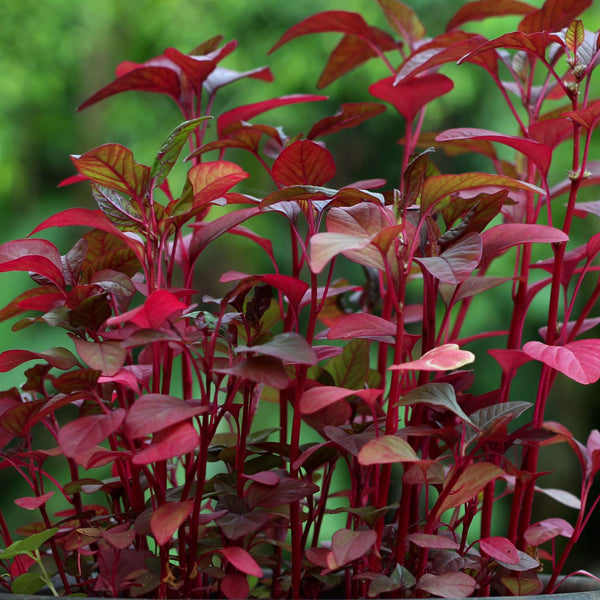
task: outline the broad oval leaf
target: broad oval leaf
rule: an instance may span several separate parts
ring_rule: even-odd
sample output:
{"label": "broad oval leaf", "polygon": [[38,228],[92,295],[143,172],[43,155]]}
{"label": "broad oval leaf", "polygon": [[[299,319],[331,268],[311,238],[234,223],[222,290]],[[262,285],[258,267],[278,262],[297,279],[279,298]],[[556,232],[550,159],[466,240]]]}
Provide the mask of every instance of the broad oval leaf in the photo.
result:
{"label": "broad oval leaf", "polygon": [[514,565],[520,563],[520,557],[517,549],[511,541],[504,537],[488,537],[479,540],[479,544],[482,551],[492,558],[503,562],[510,565]]}
{"label": "broad oval leaf", "polygon": [[475,361],[475,355],[469,351],[461,350],[457,344],[451,343],[440,346],[428,351],[419,359],[405,363],[390,366],[388,370],[413,370],[436,371],[443,371],[456,369]]}
{"label": "broad oval leaf", "polygon": [[438,535],[422,533],[413,533],[406,536],[407,540],[422,548],[428,548],[443,549],[460,550],[460,544],[454,540],[444,535]]}
{"label": "broad oval leaf", "polygon": [[152,444],[139,452],[133,457],[132,462],[137,465],[141,465],[153,463],[175,457],[184,455],[194,451],[198,447],[199,439],[199,434],[189,422],[185,421],[169,428],[158,432],[154,436]]}
{"label": "broad oval leaf", "polygon": [[254,558],[250,555],[248,551],[238,546],[230,546],[219,550],[227,559],[227,560],[239,570],[248,575],[256,577],[262,577],[264,573]]}
{"label": "broad oval leaf", "polygon": [[124,428],[127,436],[133,438],[143,437],[204,413],[208,410],[208,406],[191,406],[183,399],[163,394],[155,394],[151,393],[140,396],[133,404],[129,410],[124,424]]}
{"label": "broad oval leaf", "polygon": [[289,364],[306,364],[311,365],[316,364],[317,360],[315,352],[302,336],[294,332],[286,332],[275,336],[268,342],[254,346],[250,346],[240,345],[236,347],[236,353],[247,352],[257,353],[256,354],[278,358],[283,362]]}
{"label": "broad oval leaf", "polygon": [[528,356],[560,372],[579,383],[586,384],[594,383],[600,379],[600,339],[585,339],[571,342],[561,346],[550,346],[538,341],[527,342],[523,347],[523,352]]}
{"label": "broad oval leaf", "polygon": [[414,450],[404,439],[394,435],[383,435],[368,442],[362,447],[358,455],[359,463],[364,466],[386,464],[401,462],[412,462],[420,460]]}
{"label": "broad oval leaf", "polygon": [[153,511],[150,520],[150,527],[158,545],[162,546],[170,540],[175,532],[184,522],[192,511],[194,503],[192,499],[180,502],[168,502],[160,506]]}
{"label": "broad oval leaf", "polygon": [[106,414],[85,416],[77,419],[66,424],[59,430],[58,437],[58,442],[65,455],[69,458],[76,459],[87,454],[93,448],[98,444],[103,441],[120,427],[126,415],[126,410],[119,408]]}
{"label": "broad oval leaf", "polygon": [[36,352],[25,350],[8,350],[0,354],[0,372],[5,372],[9,371],[25,362],[33,360],[42,360],[54,367],[63,370],[67,370],[79,364],[75,356],[68,350],[64,348],[56,347],[43,352]]}
{"label": "broad oval leaf", "polygon": [[313,235],[310,239],[310,268],[313,273],[318,274],[323,270],[330,260],[339,254],[352,250],[361,250],[369,245],[372,237],[365,235],[346,233],[324,232]]}
{"label": "broad oval leaf", "polygon": [[345,398],[352,396],[357,396],[361,398],[370,405],[383,393],[383,390],[371,389],[363,389],[357,390],[331,386],[318,386],[305,391],[300,400],[300,409],[303,414],[310,414],[318,411]]}
{"label": "broad oval leaf", "polygon": [[73,338],[78,354],[89,368],[100,371],[103,376],[112,376],[116,374],[124,364],[127,354],[127,350],[117,341],[111,341],[89,342],[80,338]]}
{"label": "broad oval leaf", "polygon": [[332,553],[328,555],[327,559],[328,567],[333,570],[350,563],[366,555],[377,540],[377,535],[375,531],[371,530],[367,530],[355,531],[347,529],[340,529],[333,534],[331,543]]}
{"label": "broad oval leaf", "polygon": [[296,185],[312,185],[319,186],[323,185],[333,178],[336,172],[335,162],[330,152],[319,144],[310,140],[298,140],[287,147],[283,150],[273,164],[272,171],[273,178],[283,186]]}
{"label": "broad oval leaf", "polygon": [[150,173],[149,167],[138,163],[134,160],[131,150],[119,144],[106,144],[80,155],[72,155],[71,159],[80,174],[102,186],[122,192],[133,197],[144,197]]}
{"label": "broad oval leaf", "polygon": [[527,543],[533,546],[538,546],[558,536],[562,536],[568,538],[572,537],[574,530],[573,526],[561,518],[550,518],[541,521],[529,527],[524,534],[524,538]]}
{"label": "broad oval leaf", "polygon": [[435,596],[446,598],[465,598],[470,597],[477,587],[477,583],[475,579],[465,573],[457,571],[439,574],[425,573],[419,580],[417,584],[417,589],[427,592]]}
{"label": "broad oval leaf", "polygon": [[239,182],[249,177],[249,174],[236,164],[228,161],[216,161],[214,162],[206,162],[193,166],[188,172],[188,179],[193,191],[193,207],[197,206],[207,204],[221,197]]}

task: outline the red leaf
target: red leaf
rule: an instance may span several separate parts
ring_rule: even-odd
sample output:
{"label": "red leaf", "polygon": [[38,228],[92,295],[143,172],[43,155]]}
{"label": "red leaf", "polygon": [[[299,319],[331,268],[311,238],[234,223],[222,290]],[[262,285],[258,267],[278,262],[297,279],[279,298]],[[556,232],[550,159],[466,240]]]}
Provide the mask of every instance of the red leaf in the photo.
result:
{"label": "red leaf", "polygon": [[371,241],[371,237],[364,234],[360,235],[348,233],[326,232],[322,232],[314,235],[310,238],[310,268],[313,273],[320,273],[335,255],[352,250],[361,250],[367,247]]}
{"label": "red leaf", "polygon": [[113,376],[120,370],[124,363],[127,356],[127,350],[123,348],[120,342],[116,341],[89,342],[79,338],[74,338],[75,346],[79,355],[89,368],[101,371],[102,376]]}
{"label": "red leaf", "polygon": [[79,418],[66,424],[59,430],[58,437],[58,442],[65,455],[76,460],[87,455],[88,451],[92,449],[98,444],[103,441],[120,427],[126,415],[126,410],[119,408],[106,414],[88,416]]}
{"label": "red leaf", "polygon": [[313,125],[307,137],[308,139],[312,139],[325,136],[347,128],[352,128],[367,120],[380,114],[386,110],[384,106],[373,102],[362,102],[358,103],[352,103],[342,104],[339,111],[333,116],[322,119]]}
{"label": "red leaf", "polygon": [[318,101],[327,99],[327,96],[312,95],[296,94],[276,98],[269,100],[242,106],[231,110],[221,114],[218,119],[218,133],[220,138],[227,128],[231,125],[240,121],[247,121],[258,115],[273,109],[283,106],[297,103]]}
{"label": "red leaf", "polygon": [[573,126],[569,121],[561,117],[554,119],[547,119],[533,123],[529,127],[529,134],[531,138],[552,149],[556,148],[562,142],[572,137],[574,133]]}
{"label": "red leaf", "polygon": [[441,74],[434,73],[411,78],[410,80],[402,80],[395,85],[396,76],[392,76],[379,81],[369,87],[369,92],[376,97],[391,103],[407,121],[411,121],[424,106],[434,99],[451,91],[454,85],[451,79]]}
{"label": "red leaf", "polygon": [[286,389],[291,382],[280,359],[268,356],[259,356],[253,357],[251,356],[246,359],[242,360],[227,368],[214,369],[215,373],[229,374],[267,385],[276,389]]}
{"label": "red leaf", "polygon": [[413,46],[415,42],[422,40],[426,32],[424,27],[415,13],[412,9],[402,2],[398,0],[378,0],[379,5],[383,9],[385,16],[392,28]]}
{"label": "red leaf", "polygon": [[434,371],[440,371],[451,370],[459,368],[474,361],[475,357],[470,351],[461,350],[457,344],[445,344],[426,352],[420,359],[404,363],[390,366],[388,370],[411,370]]}
{"label": "red leaf", "polygon": [[566,112],[561,115],[581,125],[586,129],[590,130],[594,129],[600,120],[600,99],[588,105],[584,108],[574,111]]}
{"label": "red leaf", "polygon": [[32,231],[30,236],[42,230],[53,227],[78,226],[83,226],[95,228],[114,235],[126,244],[135,254],[139,259],[143,259],[144,255],[144,248],[142,243],[132,238],[125,234],[112,224],[104,214],[99,210],[93,210],[82,208],[74,208],[63,211],[52,216],[45,220]]}
{"label": "red leaf", "polygon": [[336,171],[335,163],[329,151],[320,145],[310,140],[298,140],[283,150],[274,163],[272,169],[273,178],[280,184],[285,186],[301,184],[315,185],[320,186],[332,179]]}
{"label": "red leaf", "polygon": [[446,31],[457,28],[466,22],[475,21],[480,21],[495,16],[518,15],[526,15],[536,10],[536,7],[518,0],[480,0],[469,2],[461,7],[447,25]]}
{"label": "red leaf", "polygon": [[465,598],[470,597],[477,587],[477,583],[475,579],[463,572],[449,572],[438,575],[428,573],[424,574],[419,580],[417,584],[416,589],[444,598]]}
{"label": "red leaf", "polygon": [[106,323],[111,326],[126,322],[130,322],[135,324],[142,329],[151,329],[158,330],[167,318],[171,317],[174,314],[187,308],[186,304],[177,299],[175,295],[163,289],[159,289],[151,294],[142,305],[122,314],[108,319]]}
{"label": "red leaf", "polygon": [[188,178],[192,186],[194,195],[194,206],[207,204],[223,196],[224,193],[228,191],[238,183],[249,176],[246,172],[237,165],[233,163],[225,161],[204,162],[194,166],[188,171]]}
{"label": "red leaf", "polygon": [[393,343],[397,332],[396,325],[388,320],[369,313],[357,313],[349,315],[344,315],[327,331],[327,339],[349,339],[360,338],[369,339],[377,341],[384,341]]}
{"label": "red leaf", "polygon": [[257,577],[263,577],[263,571],[253,557],[243,548],[236,546],[230,546],[220,550],[230,563],[245,574]]}
{"label": "red leaf", "polygon": [[511,223],[505,223],[493,227],[481,233],[483,247],[481,265],[488,264],[494,257],[498,256],[513,246],[525,243],[547,243],[566,242],[569,238],[563,231],[553,227],[537,224]]}
{"label": "red leaf", "polygon": [[479,540],[480,547],[483,552],[492,558],[503,562],[510,565],[514,565],[520,563],[520,557],[517,549],[511,541],[503,537],[487,537]]}
{"label": "red leaf", "polygon": [[586,384],[594,383],[600,379],[600,339],[585,339],[571,342],[561,346],[550,346],[540,342],[534,341],[526,343],[523,348],[523,352],[529,356],[560,372],[579,383]]}
{"label": "red leaf", "polygon": [[367,442],[361,449],[358,456],[359,463],[364,466],[386,464],[401,462],[411,462],[418,461],[419,459],[412,447],[402,438],[392,435],[384,435]]}
{"label": "red leaf", "polygon": [[293,332],[286,332],[275,336],[268,342],[253,346],[238,345],[235,353],[250,352],[265,356],[271,356],[281,359],[284,363],[293,364],[307,364],[311,365],[317,362],[316,356],[311,347],[302,336]]}
{"label": "red leaf", "polygon": [[537,56],[541,58],[545,58],[546,48],[553,43],[557,43],[563,46],[563,41],[558,35],[545,31],[537,30],[531,33],[517,32],[508,33],[488,42],[483,43],[473,51],[462,58],[461,61],[467,61],[471,62],[473,58],[477,58],[481,53],[491,49],[497,48],[521,50]]}
{"label": "red leaf", "polygon": [[524,154],[534,162],[544,176],[548,174],[552,158],[552,149],[536,141],[516,136],[507,135],[488,130],[472,128],[449,129],[437,136],[435,141],[444,141],[476,139],[502,143]]}
{"label": "red leaf", "polygon": [[558,31],[567,26],[586,9],[592,5],[592,0],[546,0],[541,8],[528,14],[519,24],[519,30],[526,33],[531,33],[543,31]]}
{"label": "red leaf", "polygon": [[148,464],[187,454],[194,451],[198,446],[199,440],[199,436],[197,432],[189,422],[186,421],[154,434],[154,439],[151,445],[147,447],[134,456],[132,460],[133,464],[140,465]]}
{"label": "red leaf", "polygon": [[79,364],[77,360],[70,351],[64,348],[53,348],[41,353],[25,350],[9,350],[0,354],[0,372],[5,372],[9,371],[25,362],[39,359],[58,369],[67,370]]}
{"label": "red leaf", "polygon": [[242,598],[248,598],[250,591],[249,585],[246,577],[238,573],[228,573],[221,583],[221,590],[228,600],[238,600]]}
{"label": "red leaf", "polygon": [[179,502],[168,502],[160,506],[152,512],[150,519],[150,527],[158,545],[162,546],[168,542],[172,537],[174,533],[184,522],[192,511],[194,504],[193,499]]}
{"label": "red leaf", "polygon": [[[130,90],[163,93],[172,97],[175,101],[179,101],[181,93],[178,69],[167,59],[161,56],[139,65],[132,63],[122,63],[122,66],[129,66],[129,70],[97,92],[79,106],[78,110],[82,110],[103,99],[122,92]],[[119,67],[116,74],[119,75]]]}
{"label": "red leaf", "polygon": [[144,394],[135,401],[129,410],[125,420],[124,429],[127,436],[133,438],[139,438],[164,429],[178,423],[189,420],[207,411],[208,406],[191,406],[184,400],[176,397],[163,394]]}
{"label": "red leaf", "polygon": [[300,400],[300,409],[303,414],[308,414],[316,412],[325,408],[345,398],[352,396],[357,396],[361,398],[369,404],[373,403],[382,394],[382,390],[372,389],[367,389],[355,390],[332,386],[318,386],[305,391]]}
{"label": "red leaf", "polygon": [[143,197],[147,185],[150,172],[150,168],[135,161],[131,150],[119,144],[105,144],[87,152],[82,155],[72,155],[71,159],[80,174],[85,176],[92,181],[108,188],[120,191],[133,197]]}
{"label": "red leaf", "polygon": [[460,550],[460,544],[446,536],[421,533],[415,533],[407,535],[406,539],[419,547],[424,548],[447,549],[456,550]]}
{"label": "red leaf", "polygon": [[269,51],[270,54],[289,41],[298,37],[314,33],[331,32],[335,32],[354,35],[368,40],[372,40],[373,36],[370,28],[360,14],[352,12],[337,10],[330,10],[328,11],[323,11],[308,17],[290,28]]}
{"label": "red leaf", "polygon": [[333,570],[337,569],[354,561],[365,556],[377,540],[377,535],[375,531],[371,530],[354,531],[347,529],[340,529],[333,534],[332,539],[332,553],[328,555],[327,560],[328,567]]}
{"label": "red leaf", "polygon": [[460,239],[445,250],[438,256],[422,257],[415,257],[415,261],[425,269],[430,274],[441,282],[456,285],[462,282],[469,277],[480,261],[482,252],[482,241],[480,235],[476,233],[470,233]]}
{"label": "red leaf", "polygon": [[520,350],[495,348],[496,349],[489,349],[488,352],[498,363],[505,374],[510,375],[522,365],[532,359]]}
{"label": "red leaf", "polygon": [[54,491],[51,491],[42,495],[34,497],[23,497],[19,498],[14,501],[16,505],[22,508],[29,510],[34,510],[45,504],[48,499],[54,495]]}

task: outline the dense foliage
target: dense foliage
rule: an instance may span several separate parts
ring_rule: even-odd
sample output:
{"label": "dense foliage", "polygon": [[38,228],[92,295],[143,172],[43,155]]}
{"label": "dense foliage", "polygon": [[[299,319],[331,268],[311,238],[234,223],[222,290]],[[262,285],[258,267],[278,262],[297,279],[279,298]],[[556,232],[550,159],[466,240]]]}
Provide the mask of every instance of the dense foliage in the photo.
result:
{"label": "dense foliage", "polygon": [[[270,110],[326,100],[321,94],[294,94],[248,103],[214,114],[215,98],[223,88],[244,79],[272,80],[267,66],[240,73],[221,66],[237,44],[214,36],[187,54],[173,48],[143,63],[121,62],[114,79],[82,104],[83,109],[129,90],[167,95],[185,119],[167,138],[149,166],[138,161],[128,147],[112,142],[71,158],[77,173],[62,185],[88,185],[98,208],[68,208],[41,222],[31,235],[53,228],[85,227],[85,232],[64,255],[52,242],[33,236],[0,245],[0,272],[28,272],[34,284],[0,311],[2,321],[33,311],[13,325],[14,332],[30,326],[63,330],[67,345],[43,351],[10,350],[0,354],[0,370],[9,371],[33,360],[23,385],[0,394],[1,467],[16,470],[32,490],[15,504],[39,514],[15,542],[1,513],[3,584],[15,592],[33,593],[46,585],[53,593],[157,597],[317,597],[329,593],[354,597],[435,595],[443,597],[540,592],[539,570],[551,574],[545,589],[554,591],[568,556],[598,501],[591,487],[600,465],[600,433],[594,430],[583,444],[563,424],[545,419],[551,391],[559,374],[585,386],[600,379],[600,340],[588,335],[597,325],[599,232],[580,246],[569,241],[582,222],[600,217],[600,203],[580,201],[580,190],[599,181],[598,165],[588,158],[592,134],[600,118],[600,102],[589,96],[593,71],[599,60],[598,39],[578,18],[591,1],[548,0],[541,9],[516,0],[481,0],[461,6],[443,33],[430,39],[414,11],[398,0],[376,0],[390,28],[371,26],[359,13],[331,9],[306,18],[285,32],[272,51],[311,33],[337,32],[343,36],[329,57],[317,85],[322,89],[366,61],[379,60],[389,75],[366,86],[376,101],[347,102],[293,136],[263,120]],[[391,106],[404,130],[397,185],[374,177],[330,187],[337,163],[323,140],[382,115]],[[476,65],[513,115],[517,133],[469,127],[428,133],[424,110],[454,89],[453,79],[438,71],[455,63]],[[271,266],[266,272],[213,271],[203,263],[213,242],[229,237],[260,249]],[[539,452],[558,443],[582,466],[578,494],[544,487]],[[466,333],[472,309],[494,289],[508,310],[502,328]],[[494,171],[442,173],[431,156],[434,148],[451,156],[471,152],[485,156]],[[271,190],[260,197],[232,190],[250,176],[234,158],[249,153],[271,181]],[[460,28],[469,22],[517,14],[519,29],[490,40]],[[534,516],[534,499],[541,493],[576,510],[574,521]],[[513,398],[515,375],[527,362],[538,364],[536,397]],[[484,338],[502,377],[493,383],[469,347]],[[566,179],[552,185],[554,149],[568,144],[572,163]],[[545,322],[534,339],[528,337],[533,304],[542,301],[547,307]],[[285,232],[285,246],[256,231],[265,218]],[[176,186],[171,177],[185,147],[186,183]],[[264,428],[256,415],[267,406],[276,414],[276,427]],[[228,286],[220,299],[206,293],[208,276]],[[510,516],[500,524],[500,501],[510,502]],[[65,500],[59,512],[47,508],[52,496]],[[67,465],[67,481],[56,476],[59,461]],[[381,154],[375,139],[360,138]],[[359,269],[339,271],[349,261]]]}

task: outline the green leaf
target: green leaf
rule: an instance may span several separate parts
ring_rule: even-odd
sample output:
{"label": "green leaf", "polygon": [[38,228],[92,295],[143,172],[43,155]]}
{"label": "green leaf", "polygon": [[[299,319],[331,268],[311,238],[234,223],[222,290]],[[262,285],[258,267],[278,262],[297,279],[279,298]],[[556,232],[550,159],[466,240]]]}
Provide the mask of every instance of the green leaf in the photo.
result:
{"label": "green leaf", "polygon": [[13,581],[11,587],[11,592],[14,594],[24,594],[26,595],[35,594],[43,588],[46,584],[46,582],[42,576],[38,573],[26,572],[16,577]]}
{"label": "green leaf", "polygon": [[346,345],[342,353],[328,361],[324,368],[333,376],[336,387],[337,386],[355,390],[363,389],[369,370],[369,341],[361,339],[355,339]]}
{"label": "green leaf", "polygon": [[421,403],[442,407],[454,413],[465,422],[475,427],[472,421],[460,407],[457,402],[454,387],[447,383],[429,383],[413,389],[399,400],[395,405],[402,406],[408,406]]}
{"label": "green leaf", "polygon": [[127,231],[140,232],[143,226],[143,219],[140,211],[131,199],[117,191],[107,187],[97,184],[92,184],[92,194],[100,209],[105,215],[116,227],[122,231]]}
{"label": "green leaf", "polygon": [[153,180],[153,186],[158,187],[164,182],[178,158],[184,146],[190,135],[199,124],[213,117],[209,116],[203,116],[198,118],[186,121],[177,126],[169,135],[161,147],[150,170],[150,176]]}
{"label": "green leaf", "polygon": [[28,555],[34,551],[39,549],[43,544],[57,533],[59,529],[58,527],[54,527],[20,540],[14,542],[3,551],[0,554],[0,559],[5,560],[16,557],[16,556],[26,554]]}

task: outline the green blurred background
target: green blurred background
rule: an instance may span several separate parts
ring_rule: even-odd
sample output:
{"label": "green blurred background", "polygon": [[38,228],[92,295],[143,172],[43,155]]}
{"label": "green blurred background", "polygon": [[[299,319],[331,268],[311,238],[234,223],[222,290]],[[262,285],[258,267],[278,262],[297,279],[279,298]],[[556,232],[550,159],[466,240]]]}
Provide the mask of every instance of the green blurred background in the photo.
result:
{"label": "green blurred background", "polygon": [[[27,235],[43,218],[71,206],[94,206],[85,184],[58,189],[56,184],[75,172],[68,157],[109,141],[130,146],[139,162],[151,162],[162,140],[182,120],[172,100],[155,94],[129,93],[108,99],[78,114],[76,107],[113,78],[116,65],[123,60],[143,62],[171,46],[185,52],[217,34],[240,41],[238,49],[222,63],[230,69],[245,70],[268,64],[276,77],[273,84],[248,79],[221,90],[215,109],[217,113],[235,106],[285,94],[312,93],[325,59],[340,37],[336,34],[324,34],[297,39],[270,56],[266,53],[287,28],[312,13],[326,9],[360,11],[370,23],[389,29],[374,0],[299,0],[295,2],[222,0],[44,0],[4,1],[0,21],[0,243]],[[358,128],[326,138],[338,164],[335,186],[366,178],[384,177],[391,187],[397,183],[401,150],[396,141],[403,136],[403,123],[391,110]],[[425,131],[461,126],[484,127],[515,134],[515,126],[489,78],[477,66],[445,66],[443,72],[455,78],[455,89],[448,95],[435,101],[427,115]],[[372,100],[367,86],[387,74],[377,63],[369,63],[324,90],[331,98],[328,102],[294,106],[266,115],[263,122],[282,126],[289,135],[306,132],[312,122],[336,112],[342,102]],[[598,388],[572,388],[561,378],[555,391],[556,414],[581,436],[599,423]],[[61,334],[31,327],[13,336],[7,323],[0,324],[0,350],[11,348],[43,349],[64,343]],[[406,0],[422,19],[430,35],[441,33],[449,19],[464,2],[453,0]],[[470,323],[471,327],[501,328],[509,307],[484,301]],[[246,254],[242,260],[234,246],[209,255],[222,263],[209,262],[212,269],[253,269]],[[471,155],[449,162],[440,152],[433,158],[442,170],[489,170],[486,160]],[[4,306],[28,284],[25,274],[1,274],[0,306]],[[507,17],[491,22],[468,24],[469,29],[492,38],[514,28],[519,19]],[[258,196],[272,191],[268,181],[257,174],[241,189]],[[47,235],[63,252],[68,249],[76,232],[47,231]],[[523,400],[536,383],[537,372],[533,368],[525,372],[518,388]],[[585,26],[594,32],[600,25],[600,5],[586,12]],[[21,383],[20,373],[0,373],[0,390]],[[564,178],[568,163],[559,155],[553,181]],[[561,479],[577,471],[573,465],[549,464],[548,469],[561,468]],[[234,157],[255,175],[254,161],[241,154]],[[532,318],[532,329],[543,324],[544,301],[538,307],[540,319]],[[497,374],[490,360],[491,388],[498,383]],[[269,235],[270,221],[264,221],[262,235]],[[596,547],[594,536],[588,533],[589,549]],[[594,190],[587,190],[585,200],[596,199]],[[531,0],[531,4],[541,6],[541,0]],[[588,224],[597,230],[597,221]]]}

